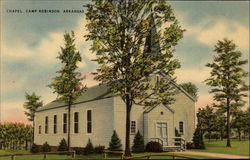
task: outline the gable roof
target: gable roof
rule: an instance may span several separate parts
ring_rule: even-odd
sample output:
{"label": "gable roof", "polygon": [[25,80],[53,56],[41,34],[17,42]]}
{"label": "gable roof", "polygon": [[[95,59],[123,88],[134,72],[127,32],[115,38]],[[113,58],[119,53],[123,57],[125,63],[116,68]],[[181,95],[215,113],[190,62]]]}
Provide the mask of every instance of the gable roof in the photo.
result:
{"label": "gable roof", "polygon": [[[118,96],[116,95],[110,91],[107,85],[108,84],[101,84],[88,88],[73,104],[73,105],[76,104],[84,103],[101,99],[109,98],[111,97]],[[49,103],[44,106],[37,109],[36,112],[52,109],[63,107],[66,107],[67,105],[66,103],[59,99],[58,99]],[[177,90],[178,89],[182,92],[193,101],[195,101],[195,99],[180,86],[178,84],[174,83],[172,84],[176,86]],[[145,113],[147,113],[154,109],[156,106],[155,107],[151,107],[145,110]],[[174,110],[170,107],[166,105],[163,105],[172,112],[174,112]]]}
{"label": "gable roof", "polygon": [[[150,107],[144,111],[144,113],[148,113],[152,111],[152,110],[158,106],[157,104],[156,106]],[[167,105],[162,105],[166,108],[171,112],[174,113],[175,112],[172,108]]]}
{"label": "gable roof", "polygon": [[[101,99],[108,98],[114,96],[114,94],[109,90],[107,85],[105,84],[100,84],[102,85],[97,85],[89,88],[78,98],[77,99],[73,104],[78,104],[87,102]],[[60,99],[56,99],[58,100],[55,100],[42,107],[41,107],[36,110],[37,112],[50,109],[64,107],[68,105]]]}

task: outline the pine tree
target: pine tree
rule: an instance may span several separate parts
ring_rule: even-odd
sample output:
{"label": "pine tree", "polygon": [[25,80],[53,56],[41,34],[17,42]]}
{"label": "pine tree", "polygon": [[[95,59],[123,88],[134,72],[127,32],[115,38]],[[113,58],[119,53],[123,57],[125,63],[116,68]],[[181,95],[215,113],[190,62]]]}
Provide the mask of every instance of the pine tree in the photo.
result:
{"label": "pine tree", "polygon": [[231,113],[237,110],[237,109],[245,104],[243,97],[248,96],[244,92],[250,88],[245,83],[244,79],[249,74],[241,67],[248,62],[245,60],[241,60],[242,53],[236,49],[236,46],[234,42],[225,38],[225,39],[221,41],[219,40],[215,47],[214,51],[216,52],[216,57],[215,55],[212,63],[208,63],[206,66],[211,68],[213,70],[210,72],[211,76],[206,80],[206,84],[212,87],[210,93],[214,93],[213,99],[219,103],[213,106],[215,106],[226,112],[227,124],[227,142],[226,146],[231,147],[230,139],[231,131],[231,123],[230,121]]}
{"label": "pine tree", "polygon": [[94,148],[92,143],[90,139],[88,139],[88,143],[86,145],[85,150],[85,154],[93,154],[94,152]]}
{"label": "pine tree", "polygon": [[190,82],[186,82],[188,83],[183,83],[179,85],[188,93],[192,96],[193,96],[193,97],[197,102],[198,96],[198,89],[195,84],[194,84]]}
{"label": "pine tree", "polygon": [[[175,47],[183,36],[184,31],[179,24],[173,13],[171,6],[166,1],[162,0],[157,1],[153,0],[93,0],[93,3],[86,5],[86,18],[88,22],[87,27],[90,34],[86,35],[87,39],[92,42],[91,50],[96,53],[97,57],[95,60],[99,65],[95,75],[95,79],[103,83],[107,83],[113,93],[119,95],[123,101],[126,107],[125,152],[125,156],[131,156],[130,145],[130,113],[134,104],[149,106],[154,106],[163,103],[170,106],[174,101],[175,90],[172,84],[176,81],[175,70],[180,68],[180,62],[172,55],[175,51]],[[158,85],[152,85],[152,74],[160,74]]]}
{"label": "pine tree", "polygon": [[132,147],[132,151],[135,153],[144,152],[144,139],[142,135],[141,135],[139,131],[138,131],[134,138],[134,143]]}
{"label": "pine tree", "polygon": [[71,107],[74,101],[85,91],[86,87],[82,83],[83,77],[82,77],[80,72],[77,71],[78,66],[76,64],[82,61],[80,54],[76,49],[75,44],[74,33],[72,30],[71,34],[69,33],[65,33],[64,38],[65,42],[65,46],[61,48],[61,52],[59,52],[59,56],[57,57],[61,62],[63,65],[61,69],[56,73],[60,74],[54,78],[53,77],[52,83],[48,86],[53,89],[55,94],[56,92],[58,96],[61,101],[65,102],[68,107],[68,124],[67,128],[68,130],[68,137],[67,141],[68,145],[68,149],[70,150],[70,146],[71,124]]}
{"label": "pine tree", "polygon": [[203,134],[201,129],[197,124],[197,126],[194,133],[193,138],[192,140],[196,149],[205,149],[205,147],[203,139]]}
{"label": "pine tree", "polygon": [[[34,92],[31,94],[25,93],[25,96],[27,101],[23,103],[25,104],[22,106],[26,109],[25,114],[28,118],[28,120],[32,122],[33,124],[33,134],[34,132],[35,125],[34,121],[35,113],[36,109],[39,109],[37,108],[42,107],[43,103],[44,102],[40,101],[40,96],[37,96]],[[33,135],[32,138],[32,144],[34,140],[33,139]]]}
{"label": "pine tree", "polygon": [[51,149],[50,145],[46,142],[45,142],[42,147],[42,151],[45,152],[50,152],[51,150]]}
{"label": "pine tree", "polygon": [[68,146],[66,140],[63,138],[60,142],[58,148],[59,151],[67,151],[68,150]]}
{"label": "pine tree", "polygon": [[109,144],[109,150],[116,151],[120,151],[122,146],[121,143],[121,141],[116,132],[117,131],[113,131],[113,136],[112,134],[111,140]]}

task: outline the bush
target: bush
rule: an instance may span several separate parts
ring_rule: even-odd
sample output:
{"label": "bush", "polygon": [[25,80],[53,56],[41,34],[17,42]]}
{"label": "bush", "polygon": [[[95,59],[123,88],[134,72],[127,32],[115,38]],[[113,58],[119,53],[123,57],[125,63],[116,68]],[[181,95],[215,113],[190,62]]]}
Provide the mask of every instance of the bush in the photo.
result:
{"label": "bush", "polygon": [[34,143],[33,143],[30,150],[31,153],[37,153],[41,150],[39,150],[39,146]]}
{"label": "bush", "polygon": [[140,133],[139,131],[138,131],[134,138],[134,143],[132,147],[132,152],[137,153],[144,152],[144,141],[143,137]]}
{"label": "bush", "polygon": [[115,130],[114,129],[113,134],[111,138],[111,140],[109,144],[109,150],[114,151],[121,151],[122,150],[121,147],[122,147],[120,138],[118,136]]}
{"label": "bush", "polygon": [[103,153],[103,152],[105,148],[105,146],[102,146],[98,145],[100,146],[95,146],[94,151],[95,153],[99,154]]}
{"label": "bush", "polygon": [[186,145],[186,149],[194,149],[195,148],[194,143],[190,142],[187,142]]}
{"label": "bush", "polygon": [[86,150],[82,147],[73,147],[72,149],[74,150],[77,155],[83,155],[85,151]]}
{"label": "bush", "polygon": [[162,145],[158,142],[151,141],[147,143],[145,150],[147,152],[162,152],[163,150],[163,149]]}
{"label": "bush", "polygon": [[63,138],[59,144],[58,149],[58,151],[67,151],[68,150],[68,146],[66,140]]}
{"label": "bush", "polygon": [[205,145],[204,144],[202,132],[200,128],[201,127],[197,127],[195,130],[194,135],[192,140],[194,144],[195,149],[205,149]]}
{"label": "bush", "polygon": [[89,138],[87,145],[86,143],[85,152],[86,156],[88,154],[93,154],[94,152],[94,148],[92,143],[90,139]]}
{"label": "bush", "polygon": [[46,142],[45,142],[42,147],[42,151],[45,152],[50,152],[51,150],[51,149],[50,145]]}

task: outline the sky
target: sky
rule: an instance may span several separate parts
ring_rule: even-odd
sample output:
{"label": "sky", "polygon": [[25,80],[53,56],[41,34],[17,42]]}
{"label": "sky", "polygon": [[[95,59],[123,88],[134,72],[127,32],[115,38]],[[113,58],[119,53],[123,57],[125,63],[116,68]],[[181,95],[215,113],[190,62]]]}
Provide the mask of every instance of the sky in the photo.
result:
{"label": "sky", "polygon": [[[74,30],[76,37],[76,47],[80,51],[83,61],[79,65],[79,71],[86,75],[85,83],[89,87],[98,83],[93,80],[91,73],[97,68],[97,64],[91,60],[95,58],[95,54],[89,51],[90,46],[90,42],[86,42],[84,36],[87,32],[85,28],[86,21],[83,13],[63,13],[63,10],[84,10],[83,5],[90,2],[83,0],[48,0],[44,1],[40,0],[1,0],[1,88],[1,121],[6,122],[19,122],[28,123],[26,116],[24,114],[23,104],[25,101],[25,92],[30,93],[34,92],[40,96],[45,105],[57,97],[48,86],[55,75],[55,72],[60,69],[60,63],[56,58],[60,50],[60,46],[64,46],[63,35],[66,31]],[[180,61],[182,66],[176,73],[178,83],[191,82],[195,84],[199,90],[199,98],[196,104],[196,108],[203,107],[212,103],[212,95],[208,93],[210,89],[203,81],[210,76],[210,72],[209,68],[205,67],[205,63],[211,62],[214,55],[213,49],[216,42],[226,37],[233,40],[243,54],[243,59],[249,59],[249,1],[169,1],[177,18],[182,26],[186,31],[183,38],[179,43],[174,54]],[[60,13],[29,13],[25,10],[50,10],[60,10]],[[23,13],[11,13],[12,10],[21,10]],[[245,65],[245,70],[249,71],[249,66]],[[247,83],[250,80],[246,79]]]}

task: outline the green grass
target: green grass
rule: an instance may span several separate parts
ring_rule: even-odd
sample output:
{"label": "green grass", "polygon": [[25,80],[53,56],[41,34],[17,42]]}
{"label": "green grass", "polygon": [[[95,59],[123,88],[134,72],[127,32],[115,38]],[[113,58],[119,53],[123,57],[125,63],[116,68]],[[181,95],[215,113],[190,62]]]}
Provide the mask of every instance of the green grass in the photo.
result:
{"label": "green grass", "polygon": [[249,156],[249,140],[244,140],[240,141],[235,139],[232,139],[231,142],[231,149],[230,147],[226,147],[226,140],[220,141],[219,139],[218,141],[212,140],[211,141],[205,140],[205,144],[206,148],[205,150],[199,150],[195,149],[193,149],[189,151],[205,152],[220,153],[225,154],[238,155],[245,156]]}
{"label": "green grass", "polygon": [[[43,155],[34,155],[30,156],[30,155],[28,156],[16,156],[16,160],[43,160]],[[103,159],[103,155],[99,154],[92,154],[94,155],[82,156],[77,155],[75,159],[75,160],[86,159],[95,159],[99,160]],[[48,155],[47,158],[49,160],[69,160],[74,159],[70,157],[72,156],[62,155]],[[28,151],[20,150],[10,151],[12,150],[0,150],[0,154],[6,154],[23,153],[29,153]],[[185,156],[187,156],[191,158],[204,159],[213,159],[213,156],[212,158],[210,157],[200,156],[186,155],[182,154]],[[166,153],[138,153],[132,155],[134,156],[140,156],[152,154],[167,154],[169,153],[164,152]],[[172,156],[155,156],[150,159],[172,159]],[[120,156],[116,156],[107,156],[107,159],[120,159]],[[0,160],[9,160],[12,158],[10,157],[0,157]],[[183,155],[180,153],[175,153],[173,154],[179,155]],[[170,154],[171,155],[172,155],[172,153]],[[177,158],[180,159],[182,158]],[[214,159],[216,159],[215,157]]]}

